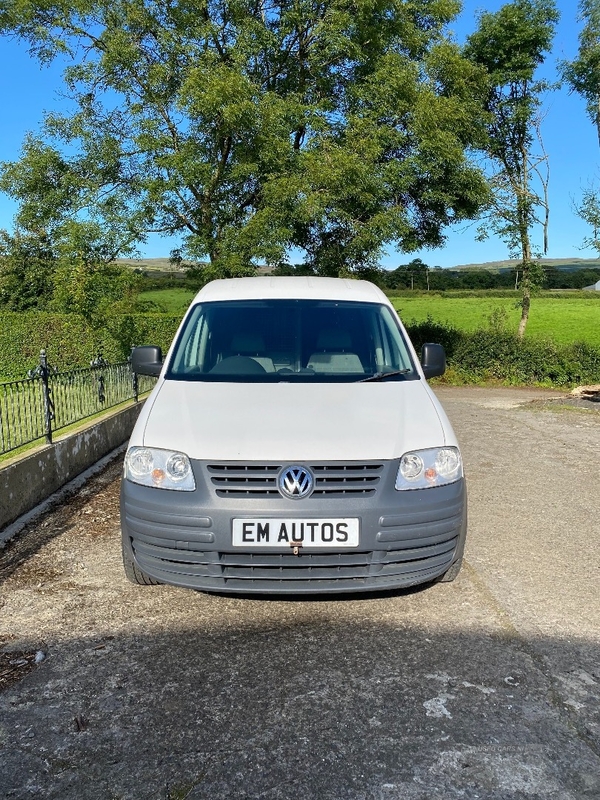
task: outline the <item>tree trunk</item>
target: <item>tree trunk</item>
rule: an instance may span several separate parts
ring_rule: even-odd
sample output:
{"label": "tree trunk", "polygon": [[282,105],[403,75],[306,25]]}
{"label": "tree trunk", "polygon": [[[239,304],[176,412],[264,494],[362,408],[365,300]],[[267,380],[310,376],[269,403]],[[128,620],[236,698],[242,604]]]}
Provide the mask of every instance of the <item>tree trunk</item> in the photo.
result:
{"label": "tree trunk", "polygon": [[521,285],[522,289],[521,310],[521,316],[518,328],[518,338],[523,339],[528,320],[531,301],[531,267],[532,257],[531,244],[529,232],[531,220],[531,210],[530,201],[527,195],[529,184],[529,167],[526,150],[523,150],[522,171],[522,184],[523,194],[518,203],[519,207],[518,212],[522,260],[522,274]]}
{"label": "tree trunk", "polygon": [[523,338],[528,320],[530,307],[531,297],[530,288],[528,282],[524,281],[523,295],[521,301],[521,316],[518,329],[518,337],[522,339]]}

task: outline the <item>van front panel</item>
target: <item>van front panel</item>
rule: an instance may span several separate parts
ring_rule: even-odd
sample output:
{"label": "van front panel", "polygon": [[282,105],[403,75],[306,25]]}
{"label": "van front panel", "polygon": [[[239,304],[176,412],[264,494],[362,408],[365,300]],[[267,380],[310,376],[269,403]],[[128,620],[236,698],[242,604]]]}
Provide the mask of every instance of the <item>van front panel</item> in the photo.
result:
{"label": "van front panel", "polygon": [[309,497],[296,499],[282,497],[277,481],[288,464],[269,462],[217,462],[191,461],[197,485],[195,492],[181,493],[156,489],[122,481],[122,523],[125,546],[143,572],[156,580],[190,588],[236,592],[352,592],[403,587],[425,582],[443,574],[462,553],[466,528],[466,493],[464,479],[440,487],[402,491],[394,489],[399,460],[372,462],[318,462],[305,465],[315,480]]}

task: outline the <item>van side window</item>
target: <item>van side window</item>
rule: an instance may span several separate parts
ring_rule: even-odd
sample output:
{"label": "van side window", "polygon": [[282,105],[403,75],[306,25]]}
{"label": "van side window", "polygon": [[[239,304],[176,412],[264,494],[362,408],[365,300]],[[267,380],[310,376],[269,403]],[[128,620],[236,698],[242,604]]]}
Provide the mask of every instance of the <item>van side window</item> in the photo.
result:
{"label": "van side window", "polygon": [[173,361],[173,367],[177,372],[188,373],[198,368],[204,358],[206,350],[208,335],[206,320],[205,316],[201,313],[201,307],[197,306],[193,311],[188,321],[184,335],[180,341],[178,349]]}

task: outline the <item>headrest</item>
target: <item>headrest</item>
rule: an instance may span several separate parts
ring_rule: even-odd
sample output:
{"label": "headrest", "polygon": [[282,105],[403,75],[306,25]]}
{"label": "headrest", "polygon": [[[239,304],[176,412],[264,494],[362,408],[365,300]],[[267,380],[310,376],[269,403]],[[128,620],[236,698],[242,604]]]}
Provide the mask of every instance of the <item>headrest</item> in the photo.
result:
{"label": "headrest", "polygon": [[247,334],[237,334],[233,336],[231,343],[231,351],[240,354],[257,354],[263,352],[265,348],[264,339],[260,334],[249,333]]}
{"label": "headrest", "polygon": [[350,335],[348,331],[335,329],[328,329],[320,332],[317,341],[317,349],[331,351],[343,351],[351,348],[352,344]]}

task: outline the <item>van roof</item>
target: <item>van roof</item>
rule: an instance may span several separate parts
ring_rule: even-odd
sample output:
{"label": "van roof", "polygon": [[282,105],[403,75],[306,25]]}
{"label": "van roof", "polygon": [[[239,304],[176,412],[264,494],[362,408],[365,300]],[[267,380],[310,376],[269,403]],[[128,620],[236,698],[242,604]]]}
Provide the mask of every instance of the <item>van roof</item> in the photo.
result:
{"label": "van roof", "polygon": [[390,306],[388,298],[378,287],[367,281],[361,280],[305,276],[259,276],[216,280],[205,285],[196,296],[194,302],[257,299],[296,299],[341,300],[382,303]]}

